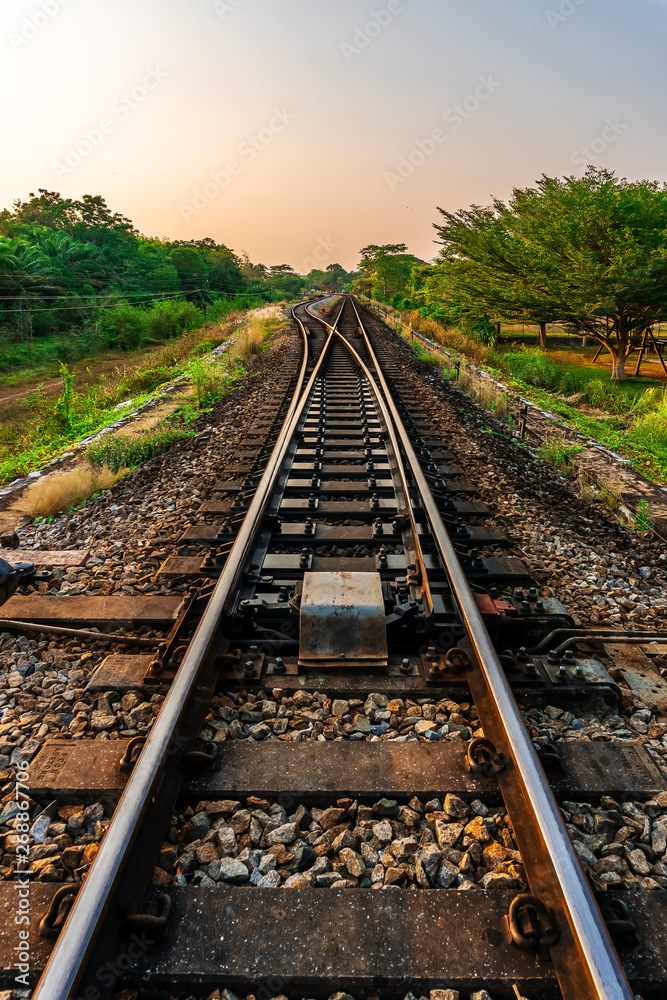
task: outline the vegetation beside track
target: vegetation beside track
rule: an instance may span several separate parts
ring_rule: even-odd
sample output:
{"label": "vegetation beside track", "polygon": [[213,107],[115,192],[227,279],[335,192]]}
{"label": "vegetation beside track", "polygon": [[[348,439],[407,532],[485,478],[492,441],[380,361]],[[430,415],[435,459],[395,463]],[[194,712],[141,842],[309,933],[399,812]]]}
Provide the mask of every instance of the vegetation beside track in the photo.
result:
{"label": "vegetation beside track", "polygon": [[[66,451],[74,443],[106,427],[149,403],[178,378],[184,380],[173,412],[150,429],[138,433],[110,432],[86,450],[89,460],[98,468],[108,466],[115,472],[134,467],[168,447],[176,440],[193,433],[190,426],[196,417],[210,407],[247,376],[247,362],[265,346],[268,337],[285,323],[282,308],[276,304],[243,313],[234,312],[220,322],[209,322],[187,333],[133,365],[127,365],[77,391],[73,370],[61,364],[61,391],[54,401],[35,392],[16,405],[0,429],[0,483],[5,483],[42,465]],[[208,357],[214,349],[229,342],[224,353]]]}
{"label": "vegetation beside track", "polygon": [[[620,383],[612,383],[591,366],[582,365],[577,355],[569,362],[554,358],[540,349],[493,344],[487,345],[458,329],[448,329],[431,317],[423,317],[416,311],[402,313],[383,305],[399,321],[395,328],[412,346],[420,360],[438,366],[448,378],[454,376],[454,361],[412,338],[407,330],[412,329],[438,344],[463,361],[469,361],[504,383],[512,391],[557,415],[575,429],[628,459],[647,479],[667,485],[667,389],[644,377],[631,377]],[[500,411],[495,393],[488,398],[488,409]],[[503,418],[510,409],[505,407],[497,415]]]}

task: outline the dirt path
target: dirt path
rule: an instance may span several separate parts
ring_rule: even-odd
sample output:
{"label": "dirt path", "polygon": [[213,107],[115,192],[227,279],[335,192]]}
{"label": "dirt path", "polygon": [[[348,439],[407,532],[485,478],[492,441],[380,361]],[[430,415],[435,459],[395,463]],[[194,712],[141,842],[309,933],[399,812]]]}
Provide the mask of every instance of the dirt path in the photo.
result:
{"label": "dirt path", "polygon": [[[126,368],[135,368],[140,365],[153,354],[159,353],[164,347],[165,343],[155,343],[149,349],[128,353],[116,352],[81,360],[68,367],[75,372],[75,387],[79,392],[92,384],[98,384],[101,377],[116,374]],[[47,377],[26,373],[26,378],[15,385],[3,385],[0,378],[0,417],[24,400],[41,387],[44,396],[48,398],[57,397],[62,391],[63,384],[61,377]],[[54,376],[57,371],[57,366],[53,365]]]}

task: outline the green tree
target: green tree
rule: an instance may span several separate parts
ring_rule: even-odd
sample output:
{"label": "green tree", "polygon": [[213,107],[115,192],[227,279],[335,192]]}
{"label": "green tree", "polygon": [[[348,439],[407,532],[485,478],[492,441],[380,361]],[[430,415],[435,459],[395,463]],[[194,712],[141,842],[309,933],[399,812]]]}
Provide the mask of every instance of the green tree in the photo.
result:
{"label": "green tree", "polygon": [[507,316],[524,316],[543,323],[556,319],[572,324],[598,340],[612,355],[612,380],[624,380],[626,358],[645,330],[667,317],[667,186],[648,181],[628,182],[609,171],[590,167],[583,177],[553,178],[543,175],[535,188],[515,189],[508,205],[496,200],[491,208],[451,214],[440,210],[446,223],[436,227],[443,243],[443,272],[451,295],[465,312],[475,306]]}
{"label": "green tree", "polygon": [[405,292],[413,266],[422,262],[407,252],[407,246],[403,244],[372,245],[360,249],[361,258],[359,266],[362,275],[357,279],[357,285],[386,300],[396,294]]}

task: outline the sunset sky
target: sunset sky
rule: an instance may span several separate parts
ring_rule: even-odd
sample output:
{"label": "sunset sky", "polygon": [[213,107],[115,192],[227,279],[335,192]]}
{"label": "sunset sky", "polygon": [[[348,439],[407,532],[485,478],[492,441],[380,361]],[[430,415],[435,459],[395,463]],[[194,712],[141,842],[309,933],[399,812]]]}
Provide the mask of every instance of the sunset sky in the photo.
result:
{"label": "sunset sky", "polygon": [[350,268],[357,264],[359,248],[368,243],[406,242],[413,253],[428,260],[437,252],[432,228],[438,205],[452,209],[504,196],[546,174],[580,173],[588,162],[610,167],[626,177],[667,179],[664,40],[667,35],[667,2],[658,0],[312,0],[5,0],[0,10],[3,148],[0,163],[0,208],[42,187],[71,197],[98,193],[147,235],[187,239],[209,236],[268,265],[286,262],[301,271],[337,261]]}

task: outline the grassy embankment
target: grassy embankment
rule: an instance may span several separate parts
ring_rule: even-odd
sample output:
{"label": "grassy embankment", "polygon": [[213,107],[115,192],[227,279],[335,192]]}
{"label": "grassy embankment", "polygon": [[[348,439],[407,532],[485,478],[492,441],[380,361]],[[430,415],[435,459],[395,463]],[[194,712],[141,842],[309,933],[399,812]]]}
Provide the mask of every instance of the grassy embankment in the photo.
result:
{"label": "grassy embankment", "polygon": [[[186,380],[177,397],[169,397],[177,404],[165,418],[151,421],[151,428],[135,432],[112,431],[87,449],[88,473],[80,471],[45,490],[35,513],[54,513],[112,484],[119,475],[164,451],[173,443],[193,434],[192,421],[247,377],[247,362],[265,347],[271,334],[286,323],[280,306],[272,305],[258,309],[231,313],[220,322],[208,322],[170,342],[88,384],[80,392],[75,385],[74,374],[64,364],[61,369],[61,392],[53,401],[37,391],[19,401],[4,418],[0,430],[0,483],[6,483],[67,451],[73,443],[101,429],[148,402],[163,387],[184,375]],[[233,338],[233,342],[222,355],[209,360],[206,356],[216,347]]]}
{"label": "grassy embankment", "polygon": [[[448,330],[433,320],[412,312],[398,316],[403,322],[425,336],[497,377],[513,390],[543,408],[550,410],[576,429],[626,458],[649,479],[659,483],[667,484],[667,388],[663,381],[643,375],[635,378],[631,373],[624,383],[611,383],[608,371],[592,364],[593,348],[553,351],[507,345],[486,346],[457,330]],[[440,354],[413,341],[401,330],[422,360],[435,365],[451,375],[453,370]],[[487,400],[480,400],[502,417],[510,413],[507,403],[490,391]],[[563,465],[558,446],[546,449],[545,459]],[[631,361],[628,372],[635,370]]]}

